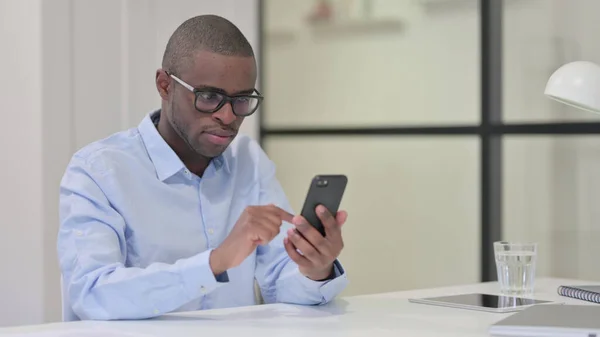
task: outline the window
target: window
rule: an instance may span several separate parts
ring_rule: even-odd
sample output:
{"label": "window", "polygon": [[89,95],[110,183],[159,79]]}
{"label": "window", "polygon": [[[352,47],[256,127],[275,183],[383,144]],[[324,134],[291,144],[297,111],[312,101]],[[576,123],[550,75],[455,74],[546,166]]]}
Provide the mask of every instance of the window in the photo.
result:
{"label": "window", "polygon": [[[591,249],[569,250],[596,231],[593,227],[593,209],[586,200],[575,204],[561,197],[586,184],[594,175],[596,136],[600,131],[598,116],[562,106],[543,97],[544,85],[552,72],[562,64],[579,58],[600,62],[600,45],[588,31],[597,31],[600,25],[593,15],[600,10],[600,3],[594,0],[504,0],[332,1],[262,0],[262,88],[266,97],[261,117],[261,137],[264,148],[278,166],[278,175],[295,209],[300,208],[313,175],[327,173],[346,173],[350,180],[343,204],[351,214],[345,230],[347,243],[342,259],[355,280],[347,291],[353,294],[496,280],[492,243],[502,239],[528,239],[540,242],[541,275],[599,277],[574,268],[573,258],[583,263],[593,256]],[[564,227],[579,241],[559,242],[552,237]],[[569,166],[555,161],[558,155],[577,162],[578,171],[565,176]],[[576,158],[567,154],[573,151],[588,151]],[[591,192],[578,191],[580,201]],[[323,3],[331,3],[331,17]]]}

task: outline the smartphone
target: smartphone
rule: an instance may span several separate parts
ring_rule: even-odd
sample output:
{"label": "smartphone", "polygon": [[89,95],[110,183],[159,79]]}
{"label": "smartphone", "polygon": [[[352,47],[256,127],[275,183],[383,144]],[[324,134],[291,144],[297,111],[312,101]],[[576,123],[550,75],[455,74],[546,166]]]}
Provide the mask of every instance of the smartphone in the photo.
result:
{"label": "smartphone", "polygon": [[301,214],[308,222],[324,236],[325,236],[325,230],[320,220],[315,211],[316,207],[320,204],[326,207],[334,217],[338,211],[347,183],[348,178],[344,175],[317,175],[312,180],[302,209]]}

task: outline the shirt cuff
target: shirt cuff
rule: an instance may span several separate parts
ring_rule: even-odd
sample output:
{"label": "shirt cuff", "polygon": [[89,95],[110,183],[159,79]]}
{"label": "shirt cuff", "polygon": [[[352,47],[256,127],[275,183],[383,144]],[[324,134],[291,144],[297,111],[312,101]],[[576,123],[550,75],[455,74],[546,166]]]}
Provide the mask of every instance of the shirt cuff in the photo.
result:
{"label": "shirt cuff", "polygon": [[189,295],[190,299],[195,299],[207,294],[221,286],[229,282],[229,280],[227,272],[215,276],[210,266],[210,255],[213,249],[210,249],[185,260],[182,260],[180,266],[180,273],[185,292]]}
{"label": "shirt cuff", "polygon": [[323,298],[322,304],[328,303],[333,299],[345,288],[348,283],[348,280],[345,271],[340,263],[337,259],[334,263],[335,278],[329,280],[321,281],[315,281],[308,278],[301,274],[301,282],[306,288],[310,289],[314,289],[316,288]]}

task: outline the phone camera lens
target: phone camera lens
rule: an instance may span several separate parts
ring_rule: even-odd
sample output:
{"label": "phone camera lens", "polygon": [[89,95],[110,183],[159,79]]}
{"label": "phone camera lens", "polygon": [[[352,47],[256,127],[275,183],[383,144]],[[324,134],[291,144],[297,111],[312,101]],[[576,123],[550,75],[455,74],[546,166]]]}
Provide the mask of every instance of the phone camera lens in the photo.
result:
{"label": "phone camera lens", "polygon": [[328,184],[327,180],[320,180],[317,182],[317,186],[320,187],[328,186],[326,185]]}

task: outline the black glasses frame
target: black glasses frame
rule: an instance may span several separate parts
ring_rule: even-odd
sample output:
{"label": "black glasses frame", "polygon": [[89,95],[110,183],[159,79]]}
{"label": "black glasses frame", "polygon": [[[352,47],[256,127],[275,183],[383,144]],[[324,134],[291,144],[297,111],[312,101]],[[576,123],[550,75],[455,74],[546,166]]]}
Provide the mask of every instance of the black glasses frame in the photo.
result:
{"label": "black glasses frame", "polygon": [[[185,88],[194,93],[194,101],[193,103],[196,110],[203,113],[214,113],[221,109],[225,104],[229,103],[232,108],[233,114],[239,117],[246,117],[252,115],[258,108],[264,99],[264,98],[257,89],[253,90],[258,94],[245,94],[235,95],[231,96],[217,91],[206,89],[201,89],[195,88],[182,80],[176,76],[170,73],[165,71],[167,75],[174,79]],[[214,109],[206,110],[199,109],[197,103],[198,98],[202,93],[207,93],[216,94],[224,97]],[[257,99],[258,101],[257,105],[252,110],[247,113],[243,114],[238,114],[235,109],[234,101],[239,98],[248,98]]]}

